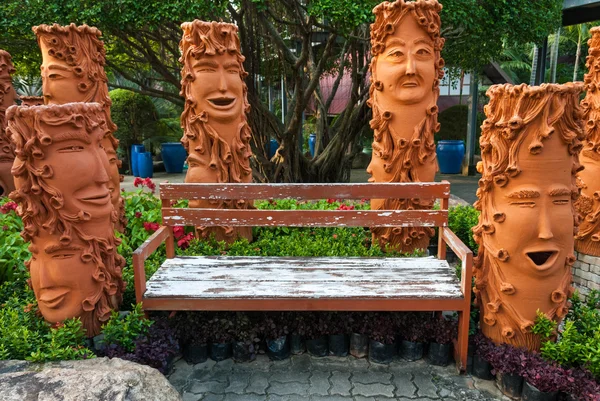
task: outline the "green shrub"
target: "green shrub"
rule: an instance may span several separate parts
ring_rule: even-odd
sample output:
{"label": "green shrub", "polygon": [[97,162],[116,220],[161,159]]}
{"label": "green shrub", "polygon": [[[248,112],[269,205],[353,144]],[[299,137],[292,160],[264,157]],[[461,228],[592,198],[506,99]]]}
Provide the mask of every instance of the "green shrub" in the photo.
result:
{"label": "green shrub", "polygon": [[141,308],[141,304],[136,304],[129,313],[123,316],[119,312],[113,311],[108,322],[102,326],[102,331],[104,335],[104,341],[106,345],[116,344],[131,353],[135,348],[135,341],[139,336],[147,334],[149,327],[154,323],[146,318]]}
{"label": "green shrub", "polygon": [[478,246],[473,237],[472,228],[478,224],[479,212],[472,206],[464,206],[460,205],[450,208],[449,207],[448,218],[448,226],[461,240],[467,246],[476,254],[478,250]]}
{"label": "green shrub", "polygon": [[440,131],[435,136],[435,140],[465,140],[467,133],[468,109],[468,105],[456,105],[443,110],[438,116],[438,121],[440,124]]}
{"label": "green shrub", "polygon": [[0,198],[0,284],[7,281],[11,281],[26,277],[27,273],[24,263],[30,256],[27,245],[20,234],[23,228],[22,221],[13,208],[17,205],[7,198]]}

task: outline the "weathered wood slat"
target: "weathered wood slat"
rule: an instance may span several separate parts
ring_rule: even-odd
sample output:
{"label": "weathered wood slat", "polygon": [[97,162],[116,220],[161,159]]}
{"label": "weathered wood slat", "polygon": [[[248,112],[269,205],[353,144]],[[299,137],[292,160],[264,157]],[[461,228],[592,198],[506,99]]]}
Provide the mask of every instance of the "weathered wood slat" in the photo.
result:
{"label": "weathered wood slat", "polygon": [[304,199],[309,200],[333,198],[338,199],[374,199],[397,198],[414,198],[417,193],[420,199],[448,198],[450,194],[450,186],[448,182],[437,183],[429,182],[421,182],[419,183],[358,183],[350,185],[346,184],[248,184],[231,183],[207,184],[188,183],[182,184],[164,183],[160,184],[160,193],[162,199],[270,199]]}
{"label": "weathered wood slat", "polygon": [[370,298],[392,298],[400,300],[404,298],[442,299],[463,299],[459,286],[455,283],[439,283],[435,285],[427,284],[403,283],[395,282],[391,283],[371,282],[344,282],[322,285],[312,282],[278,282],[276,286],[271,282],[261,282],[245,283],[241,281],[169,281],[157,282],[152,280],[147,283],[147,289],[143,299],[175,297],[179,298],[202,299],[234,298],[271,299],[275,301],[280,298],[309,298],[316,299],[339,298],[353,299]]}
{"label": "weathered wood slat", "polygon": [[426,226],[430,227],[447,225],[448,212],[440,210],[391,210],[387,211],[375,210],[304,210],[300,211],[294,210],[254,210],[182,208],[162,208],[163,224],[168,225],[181,225],[216,226],[220,225],[235,226],[261,226],[274,227],[278,226],[303,227],[412,227]]}

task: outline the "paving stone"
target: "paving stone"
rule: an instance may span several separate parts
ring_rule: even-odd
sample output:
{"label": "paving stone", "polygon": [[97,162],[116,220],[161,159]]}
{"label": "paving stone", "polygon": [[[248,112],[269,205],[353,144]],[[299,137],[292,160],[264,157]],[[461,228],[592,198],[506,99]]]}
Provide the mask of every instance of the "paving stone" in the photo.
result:
{"label": "paving stone", "polygon": [[213,368],[213,372],[231,372],[235,363],[233,359],[229,359],[218,362]]}
{"label": "paving stone", "polygon": [[413,382],[417,388],[417,393],[419,397],[426,397],[434,399],[440,398],[437,394],[437,390],[435,386],[429,373],[420,370],[415,372]]}
{"label": "paving stone", "polygon": [[200,400],[205,401],[223,401],[225,396],[226,395],[220,394],[207,394]]}
{"label": "paving stone", "polygon": [[197,370],[211,370],[216,364],[216,362],[210,359],[207,359],[207,361],[200,363],[194,365],[194,369]]}
{"label": "paving stone", "polygon": [[242,362],[234,364],[232,370],[234,372],[239,371],[248,372],[252,373],[257,371],[268,372],[272,364],[272,363],[266,355],[257,355],[256,359],[251,362]]}
{"label": "paving stone", "polygon": [[293,370],[284,371],[280,372],[272,373],[269,379],[272,382],[290,383],[291,382],[307,383],[310,376],[310,372],[301,372]]}
{"label": "paving stone", "polygon": [[365,358],[349,358],[348,360],[353,372],[367,370],[369,367],[369,363],[367,359]]}
{"label": "paving stone", "polygon": [[283,370],[289,370],[291,366],[291,360],[292,359],[288,358],[287,359],[280,361],[271,361],[270,371],[273,372],[279,372]]}
{"label": "paving stone", "polygon": [[416,398],[417,388],[412,381],[412,374],[405,372],[394,374],[392,381],[396,388],[396,395],[399,396],[409,398]]}
{"label": "paving stone", "polygon": [[267,391],[268,394],[285,395],[308,395],[308,385],[296,382],[283,383],[279,382],[270,382],[270,385]]}
{"label": "paving stone", "polygon": [[188,378],[188,381],[198,381],[202,382],[207,381],[216,381],[227,382],[227,374],[222,372],[215,372],[211,370],[207,370],[201,369],[203,370],[194,370]]}
{"label": "paving stone", "polygon": [[350,371],[350,366],[348,363],[348,357],[343,358],[339,357],[327,356],[328,357],[314,358],[312,359],[312,363],[313,369],[319,370],[334,371],[332,370],[341,371]]}
{"label": "paving stone", "polygon": [[444,388],[442,388],[439,393],[440,397],[441,397],[444,399],[456,399],[456,395],[451,390]]}
{"label": "paving stone", "polygon": [[211,381],[202,381],[204,382],[196,381],[191,382],[187,391],[193,393],[197,394],[208,393],[223,394],[224,390],[227,385],[227,382]]}
{"label": "paving stone", "polygon": [[308,389],[310,395],[322,395],[324,396],[328,395],[328,390],[330,386],[329,378],[331,374],[328,372],[316,371],[312,373],[312,374],[309,380],[310,384],[309,391]]}
{"label": "paving stone", "polygon": [[354,401],[377,401],[379,400],[373,397],[369,397],[355,396],[354,399]]}
{"label": "paving stone", "polygon": [[334,396],[316,396],[312,397],[312,401],[351,401],[354,399],[351,397],[338,396],[332,395]]}
{"label": "paving stone", "polygon": [[371,384],[376,383],[389,384],[392,376],[391,373],[381,372],[368,371],[366,372],[354,372],[351,379],[353,383]]}
{"label": "paving stone", "polygon": [[329,391],[331,395],[335,395],[350,396],[351,384],[349,380],[351,373],[347,372],[333,371],[329,379],[332,385]]}
{"label": "paving stone", "polygon": [[369,397],[379,396],[390,397],[394,397],[394,387],[390,384],[383,384],[379,383],[369,384],[355,383],[352,391],[352,395],[357,395]]}
{"label": "paving stone", "polygon": [[196,394],[188,392],[184,392],[183,391],[182,396],[183,401],[198,401],[204,396]]}
{"label": "paving stone", "polygon": [[225,390],[226,394],[227,393],[243,394],[245,389],[248,385],[251,374],[246,372],[235,372],[229,376],[229,386]]}
{"label": "paving stone", "polygon": [[508,397],[504,396],[500,390],[497,387],[494,380],[483,380],[476,378],[474,381],[475,388],[481,392],[485,396],[489,397],[493,399],[502,400],[510,400]]}
{"label": "paving stone", "polygon": [[312,366],[311,359],[310,355],[306,354],[301,354],[303,355],[297,355],[291,358],[291,361],[292,369],[295,370],[303,372],[306,371],[310,371],[310,370]]}
{"label": "paving stone", "polygon": [[225,395],[224,401],[265,401],[265,396],[258,395],[244,394],[233,394],[229,393]]}
{"label": "paving stone", "polygon": [[261,395],[266,395],[266,390],[269,386],[268,376],[269,377],[268,373],[264,372],[255,372],[250,378],[248,387],[246,389],[246,393],[253,393]]}
{"label": "paving stone", "polygon": [[270,395],[268,399],[270,401],[305,401],[307,400],[306,396],[294,395]]}

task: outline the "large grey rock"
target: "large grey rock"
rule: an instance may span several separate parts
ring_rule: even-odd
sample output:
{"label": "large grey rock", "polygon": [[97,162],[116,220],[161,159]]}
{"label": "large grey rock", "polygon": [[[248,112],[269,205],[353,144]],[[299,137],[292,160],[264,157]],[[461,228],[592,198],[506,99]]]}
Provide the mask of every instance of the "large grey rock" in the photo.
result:
{"label": "large grey rock", "polygon": [[97,358],[83,361],[66,361],[53,363],[39,364],[27,363],[19,361],[0,361],[0,400],[5,401],[160,401],[182,401],[181,396],[157,369],[116,358]]}

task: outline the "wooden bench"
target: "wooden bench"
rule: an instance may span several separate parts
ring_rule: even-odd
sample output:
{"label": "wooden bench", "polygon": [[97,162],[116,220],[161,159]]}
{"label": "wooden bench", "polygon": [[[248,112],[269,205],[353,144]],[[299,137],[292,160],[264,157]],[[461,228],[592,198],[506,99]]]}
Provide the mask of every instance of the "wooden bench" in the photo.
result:
{"label": "wooden bench", "polygon": [[[319,311],[457,311],[459,318],[458,338],[454,345],[458,370],[465,371],[466,365],[471,294],[472,253],[447,226],[450,186],[448,182],[436,183],[330,184],[160,184],[163,225],[133,253],[136,300],[142,303],[144,310]],[[211,226],[216,225],[242,226],[365,227],[421,226],[439,227],[438,257],[404,258],[329,257],[249,257],[209,256],[175,257],[173,226]],[[366,199],[407,198],[440,199],[440,210],[256,210],[177,208],[171,206],[171,200],[188,199],[289,199],[305,200],[327,199]],[[144,262],[164,241],[166,245],[167,260],[146,283]],[[450,247],[462,261],[462,273],[460,282],[446,260],[446,244]]]}

